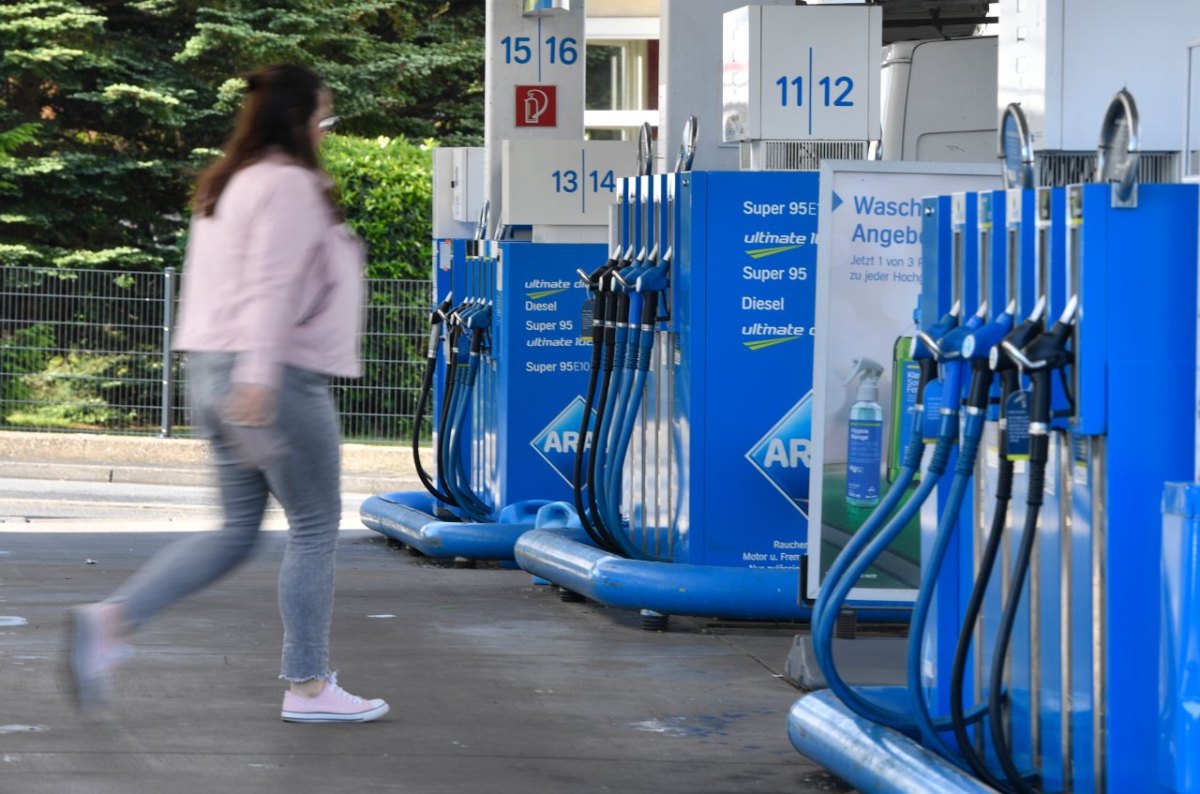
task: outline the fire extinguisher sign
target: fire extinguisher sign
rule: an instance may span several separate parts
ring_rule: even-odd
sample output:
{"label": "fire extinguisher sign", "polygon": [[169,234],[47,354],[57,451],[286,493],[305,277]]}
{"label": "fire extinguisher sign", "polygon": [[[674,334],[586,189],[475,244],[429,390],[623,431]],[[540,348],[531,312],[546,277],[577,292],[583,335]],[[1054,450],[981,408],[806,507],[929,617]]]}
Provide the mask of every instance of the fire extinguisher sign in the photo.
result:
{"label": "fire extinguisher sign", "polygon": [[516,85],[515,90],[515,127],[557,127],[556,108],[556,85]]}

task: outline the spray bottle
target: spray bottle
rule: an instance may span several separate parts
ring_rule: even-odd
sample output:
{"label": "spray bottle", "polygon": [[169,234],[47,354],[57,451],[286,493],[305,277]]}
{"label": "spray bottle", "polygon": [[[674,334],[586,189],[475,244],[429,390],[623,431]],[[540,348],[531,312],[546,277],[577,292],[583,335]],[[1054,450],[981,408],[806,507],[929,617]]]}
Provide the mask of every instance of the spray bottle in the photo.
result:
{"label": "spray bottle", "polygon": [[883,366],[872,359],[864,357],[854,360],[854,369],[843,385],[849,385],[856,376],[860,378],[856,399],[850,408],[848,434],[848,452],[846,482],[846,503],[853,507],[875,507],[881,500],[881,476],[883,445],[883,411],[879,401],[879,380],[884,371]]}
{"label": "spray bottle", "polygon": [[[907,447],[911,425],[902,418],[910,416],[916,402],[921,380],[921,365],[912,357],[915,341],[913,335],[905,335],[897,338],[893,348],[891,400],[891,416],[897,418],[891,424],[888,434],[886,476],[888,484],[894,483],[902,468],[902,453]],[[920,480],[918,475],[913,482]]]}

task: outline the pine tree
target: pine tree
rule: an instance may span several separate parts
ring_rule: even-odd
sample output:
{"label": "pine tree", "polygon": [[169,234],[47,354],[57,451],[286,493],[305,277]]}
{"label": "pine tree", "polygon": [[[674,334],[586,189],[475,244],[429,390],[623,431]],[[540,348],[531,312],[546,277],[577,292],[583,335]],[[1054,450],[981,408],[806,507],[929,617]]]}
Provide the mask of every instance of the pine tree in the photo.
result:
{"label": "pine tree", "polygon": [[196,120],[202,85],[164,56],[169,45],[153,28],[154,18],[131,9],[124,19],[109,19],[96,8],[79,3],[42,1],[0,6],[0,130],[23,131],[19,142],[0,163],[0,263],[32,265],[154,267],[176,258],[182,196],[186,196],[189,146],[184,130]]}
{"label": "pine tree", "polygon": [[354,134],[435,138],[446,144],[477,143],[482,136],[483,4],[469,0],[289,0],[285,1],[111,0],[31,0],[0,6],[0,264],[151,269],[179,263],[190,189],[196,173],[216,154],[230,130],[243,85],[238,75],[268,63],[290,61],[312,66],[333,88],[344,131]]}
{"label": "pine tree", "polygon": [[198,12],[196,31],[176,57],[213,85],[219,85],[223,102],[233,102],[241,85],[229,72],[246,71],[270,62],[298,62],[311,66],[328,82],[335,94],[338,113],[351,131],[364,136],[401,134],[413,139],[434,138],[450,146],[480,141],[482,130],[484,5],[476,0],[384,2],[380,0],[306,0],[299,2],[209,4]]}

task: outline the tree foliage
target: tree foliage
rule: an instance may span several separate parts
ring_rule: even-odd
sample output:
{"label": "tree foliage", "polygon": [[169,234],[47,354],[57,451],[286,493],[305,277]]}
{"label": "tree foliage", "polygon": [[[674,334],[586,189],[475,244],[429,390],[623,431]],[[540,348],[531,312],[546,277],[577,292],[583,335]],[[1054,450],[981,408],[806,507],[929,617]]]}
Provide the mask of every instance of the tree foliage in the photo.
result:
{"label": "tree foliage", "polygon": [[357,135],[402,135],[415,139],[433,137],[451,145],[477,141],[482,130],[484,4],[471,0],[452,2],[360,0],[311,0],[293,4],[213,3],[198,11],[195,32],[174,59],[220,88],[222,103],[227,104],[239,85],[230,79],[230,71],[245,71],[267,62],[295,62],[312,64],[334,90],[339,114]]}
{"label": "tree foliage", "polygon": [[[333,88],[342,131],[353,136],[431,138],[452,146],[479,142],[482,130],[484,4],[468,0],[211,0],[31,0],[0,5],[0,264],[151,269],[180,263],[189,194],[196,173],[212,160],[230,130],[243,85],[237,75],[267,63],[289,61],[312,65]],[[364,175],[342,192],[349,196],[362,194]]]}

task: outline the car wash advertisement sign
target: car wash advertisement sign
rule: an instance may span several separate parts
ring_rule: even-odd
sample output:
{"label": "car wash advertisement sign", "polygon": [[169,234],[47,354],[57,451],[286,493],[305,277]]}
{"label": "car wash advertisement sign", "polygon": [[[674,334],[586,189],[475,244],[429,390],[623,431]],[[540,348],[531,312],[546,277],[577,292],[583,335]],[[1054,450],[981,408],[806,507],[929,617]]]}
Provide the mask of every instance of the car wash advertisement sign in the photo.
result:
{"label": "car wash advertisement sign", "polygon": [[[812,433],[808,541],[808,598],[816,598],[822,576],[887,493],[897,473],[895,463],[907,433],[903,405],[911,401],[916,379],[907,352],[914,329],[914,313],[922,288],[922,198],[959,192],[996,189],[999,185],[999,169],[992,165],[847,161],[825,161],[820,172],[820,244],[817,261],[814,361],[811,411]],[[922,539],[921,521],[914,519],[868,570],[851,594],[851,598],[875,601],[906,601],[914,598],[920,575]]]}

